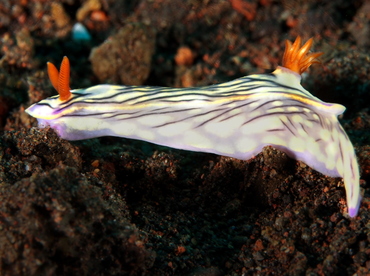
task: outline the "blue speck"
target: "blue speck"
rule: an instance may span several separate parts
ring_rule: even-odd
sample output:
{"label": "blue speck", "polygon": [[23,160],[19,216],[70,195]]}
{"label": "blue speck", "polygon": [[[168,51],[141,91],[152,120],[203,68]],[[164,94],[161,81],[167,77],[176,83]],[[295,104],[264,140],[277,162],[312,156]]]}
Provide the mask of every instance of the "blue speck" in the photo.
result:
{"label": "blue speck", "polygon": [[72,39],[75,41],[87,41],[91,40],[91,36],[89,32],[88,31],[85,26],[80,23],[77,23],[73,26],[72,31]]}

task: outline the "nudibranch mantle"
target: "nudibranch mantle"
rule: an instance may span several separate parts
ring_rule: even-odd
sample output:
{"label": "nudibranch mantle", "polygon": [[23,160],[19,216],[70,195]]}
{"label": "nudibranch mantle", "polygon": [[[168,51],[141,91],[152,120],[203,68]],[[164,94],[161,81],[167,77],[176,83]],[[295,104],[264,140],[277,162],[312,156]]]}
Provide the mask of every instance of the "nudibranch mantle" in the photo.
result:
{"label": "nudibranch mantle", "polygon": [[[63,95],[47,98],[29,107],[26,112],[37,119],[40,127],[50,126],[63,138],[69,140],[80,140],[103,136],[116,136],[142,140],[179,149],[212,153],[247,160],[258,154],[266,146],[270,145],[286,153],[291,157],[304,162],[315,170],[332,177],[342,177],[345,184],[349,216],[353,217],[357,215],[361,199],[359,184],[359,170],[353,146],[336,117],[346,111],[343,105],[323,102],[303,88],[300,83],[301,78],[300,74],[313,63],[319,63],[316,59],[321,53],[307,54],[312,42],[312,38],[300,49],[301,42],[299,36],[293,45],[289,42],[284,54],[283,65],[270,74],[258,74],[247,76],[228,82],[205,87],[177,88],[138,86],[99,85],[84,89],[71,90],[69,94],[65,91],[69,84],[69,75],[64,72],[56,73],[54,67],[49,74],[54,87],[59,91],[60,86],[64,89]],[[62,63],[69,63],[64,58]]]}

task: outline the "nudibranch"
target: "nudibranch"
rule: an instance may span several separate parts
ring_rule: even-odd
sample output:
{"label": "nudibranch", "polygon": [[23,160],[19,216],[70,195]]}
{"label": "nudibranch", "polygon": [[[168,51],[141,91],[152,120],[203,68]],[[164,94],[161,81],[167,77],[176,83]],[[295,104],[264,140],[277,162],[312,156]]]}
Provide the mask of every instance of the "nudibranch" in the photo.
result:
{"label": "nudibranch", "polygon": [[37,119],[40,127],[48,126],[54,129],[60,137],[69,140],[78,140],[104,136],[116,136],[142,140],[157,144],[179,149],[212,153],[247,160],[258,154],[266,146],[270,145],[303,162],[319,172],[332,177],[342,177],[345,185],[349,216],[353,217],[357,215],[361,199],[359,184],[359,170],[353,146],[336,117],[346,111],[343,105],[324,102],[311,94],[300,85],[301,75],[311,64],[318,63],[317,57],[323,53],[308,53],[312,43],[312,38],[301,47],[301,40],[299,36],[294,43],[287,41],[282,65],[270,74],[258,74],[246,76],[232,81],[203,87],[177,88],[142,86],[99,85],[83,89],[69,90],[69,60],[64,56],[60,72],[49,62],[48,67],[49,76],[54,87],[58,91],[59,95],[45,99],[29,107],[26,112]]}

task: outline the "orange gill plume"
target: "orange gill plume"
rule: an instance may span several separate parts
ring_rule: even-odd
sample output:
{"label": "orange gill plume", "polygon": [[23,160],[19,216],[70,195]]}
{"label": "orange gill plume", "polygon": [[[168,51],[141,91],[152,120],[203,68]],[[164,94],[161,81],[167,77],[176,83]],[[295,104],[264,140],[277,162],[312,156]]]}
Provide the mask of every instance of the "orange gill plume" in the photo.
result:
{"label": "orange gill plume", "polygon": [[288,40],[285,41],[286,48],[284,53],[282,66],[291,70],[299,74],[301,74],[308,69],[311,65],[316,63],[320,63],[320,61],[316,59],[324,53],[320,52],[307,54],[311,47],[313,42],[313,38],[310,38],[301,48],[301,38],[302,37],[298,36],[293,44]]}

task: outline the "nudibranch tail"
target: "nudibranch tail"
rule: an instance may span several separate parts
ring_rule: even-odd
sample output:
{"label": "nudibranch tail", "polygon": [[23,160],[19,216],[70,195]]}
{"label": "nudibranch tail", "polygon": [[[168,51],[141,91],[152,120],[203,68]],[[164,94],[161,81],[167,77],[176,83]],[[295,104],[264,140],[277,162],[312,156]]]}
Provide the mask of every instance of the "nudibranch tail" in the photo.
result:
{"label": "nudibranch tail", "polygon": [[57,91],[59,95],[59,99],[62,101],[65,101],[71,98],[71,94],[69,85],[70,79],[70,66],[69,59],[65,56],[62,61],[59,73],[57,69],[52,63],[48,62],[47,65],[49,78],[53,86]]}
{"label": "nudibranch tail", "polygon": [[293,44],[288,40],[285,41],[286,47],[283,58],[283,62],[282,66],[291,70],[299,74],[301,74],[308,69],[311,65],[316,63],[320,63],[320,61],[316,59],[324,53],[320,52],[307,54],[311,47],[313,42],[313,38],[310,38],[301,48],[301,39],[299,35]]}

